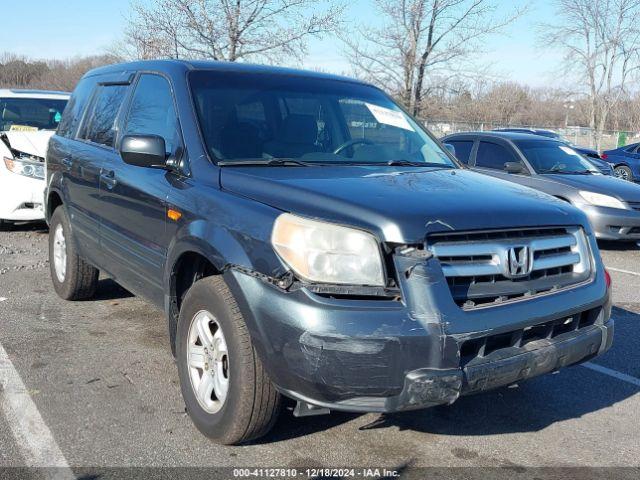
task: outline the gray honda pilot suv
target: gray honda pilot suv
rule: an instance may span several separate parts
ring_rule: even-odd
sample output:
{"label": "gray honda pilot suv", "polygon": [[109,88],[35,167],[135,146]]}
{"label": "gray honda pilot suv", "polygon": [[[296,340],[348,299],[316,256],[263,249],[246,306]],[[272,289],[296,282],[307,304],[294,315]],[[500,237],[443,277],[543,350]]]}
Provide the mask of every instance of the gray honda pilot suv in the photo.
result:
{"label": "gray honda pilot suv", "polygon": [[590,359],[609,348],[613,339],[609,281],[586,216],[570,205],[539,192],[466,170],[426,130],[376,87],[350,79],[302,71],[213,62],[153,61],[109,66],[88,72],[77,86],[48,149],[46,202],[53,287],[63,299],[85,299],[94,295],[100,271],[164,311],[187,410],[198,429],[222,444],[241,443],[265,434],[275,422],[283,396],[296,400],[295,415],[302,416],[337,410],[357,412],[392,412],[453,403],[459,396],[510,384]]}

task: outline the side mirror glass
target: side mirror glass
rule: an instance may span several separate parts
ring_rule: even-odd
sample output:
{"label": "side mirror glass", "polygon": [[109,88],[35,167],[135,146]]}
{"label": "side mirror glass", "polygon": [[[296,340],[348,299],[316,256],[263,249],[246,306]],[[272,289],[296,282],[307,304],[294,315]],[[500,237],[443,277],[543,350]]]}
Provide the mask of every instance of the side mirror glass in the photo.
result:
{"label": "side mirror glass", "polygon": [[455,156],[456,154],[455,148],[452,144],[446,143],[444,145],[447,150],[453,155]]}
{"label": "side mirror glass", "polygon": [[122,158],[125,163],[141,167],[154,168],[166,168],[166,151],[165,142],[163,138],[157,135],[127,135],[122,140],[120,148],[120,153]]}
{"label": "side mirror glass", "polygon": [[507,173],[518,174],[522,174],[527,173],[527,172],[523,164],[519,162],[506,162],[504,165],[504,169]]}

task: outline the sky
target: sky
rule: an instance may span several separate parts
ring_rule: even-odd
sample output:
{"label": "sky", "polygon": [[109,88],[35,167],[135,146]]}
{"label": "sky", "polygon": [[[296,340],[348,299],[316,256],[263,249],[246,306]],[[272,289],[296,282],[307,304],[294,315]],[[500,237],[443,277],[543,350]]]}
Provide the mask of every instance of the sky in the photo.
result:
{"label": "sky", "polygon": [[[130,0],[65,0],[61,2],[46,0],[22,0],[18,1],[0,0],[0,3],[10,3],[12,7],[3,9],[0,30],[0,52],[8,51],[39,59],[57,58],[62,59],[77,56],[103,53],[122,37]],[[561,52],[540,47],[538,25],[554,20],[554,10],[550,0],[538,0],[529,4],[527,12],[504,30],[502,34],[495,35],[488,39],[474,60],[479,64],[491,65],[492,76],[499,79],[512,80],[535,87],[546,86],[566,87],[566,81],[557,71],[562,59]],[[351,70],[342,53],[344,48],[336,38],[325,38],[321,40],[312,39],[309,43],[309,54],[302,67],[307,68],[320,68],[328,72],[349,74]],[[350,17],[375,24],[378,20],[370,0],[356,0],[349,2]],[[508,12],[516,4],[523,4],[524,0],[498,0],[501,10]]]}

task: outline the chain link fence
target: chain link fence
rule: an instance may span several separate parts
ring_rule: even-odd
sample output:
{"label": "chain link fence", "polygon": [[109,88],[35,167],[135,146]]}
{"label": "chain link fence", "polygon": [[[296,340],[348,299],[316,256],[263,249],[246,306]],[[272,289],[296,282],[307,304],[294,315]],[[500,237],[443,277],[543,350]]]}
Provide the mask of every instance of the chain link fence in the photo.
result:
{"label": "chain link fence", "polygon": [[[515,125],[493,122],[464,122],[452,121],[424,120],[423,122],[431,132],[438,137],[454,133],[473,131],[487,131],[499,128],[526,128],[550,130],[559,134],[567,140],[575,145],[587,148],[595,148],[593,141],[592,129],[586,127],[570,126],[560,128],[544,126],[522,125]],[[605,131],[602,136],[600,150],[614,149],[620,146],[632,143],[640,142],[640,132],[610,131]]]}

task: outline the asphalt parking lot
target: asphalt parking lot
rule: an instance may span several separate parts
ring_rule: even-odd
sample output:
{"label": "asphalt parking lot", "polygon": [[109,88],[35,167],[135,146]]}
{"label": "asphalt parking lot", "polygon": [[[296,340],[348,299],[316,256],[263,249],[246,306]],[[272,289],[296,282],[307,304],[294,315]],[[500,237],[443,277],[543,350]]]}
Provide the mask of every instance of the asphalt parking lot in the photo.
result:
{"label": "asphalt parking lot", "polygon": [[451,406],[387,416],[339,414],[299,419],[284,411],[272,433],[254,444],[238,447],[221,447],[210,442],[197,431],[185,413],[176,368],[169,350],[163,315],[107,279],[101,280],[96,300],[72,303],[59,299],[51,288],[47,258],[47,232],[43,226],[24,225],[11,232],[0,231],[0,385],[4,379],[0,396],[0,467],[59,465],[77,472],[106,467],[383,467],[408,470],[419,467],[504,467],[513,476],[531,467],[636,467],[625,472],[637,479],[640,474],[640,351],[637,347],[640,322],[640,249],[634,245],[602,245],[602,255],[614,281],[616,333],[613,349],[587,366],[577,366],[512,387],[460,400]]}

